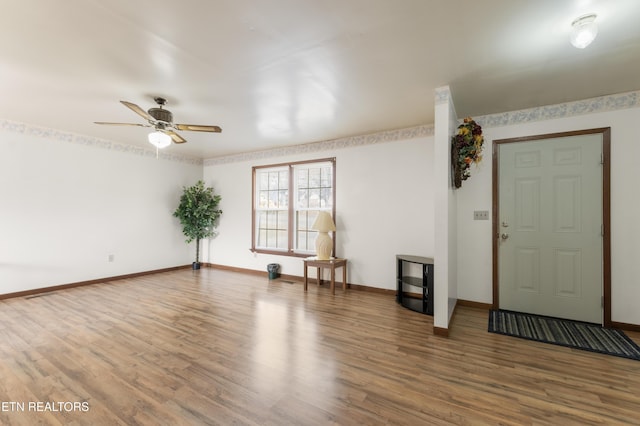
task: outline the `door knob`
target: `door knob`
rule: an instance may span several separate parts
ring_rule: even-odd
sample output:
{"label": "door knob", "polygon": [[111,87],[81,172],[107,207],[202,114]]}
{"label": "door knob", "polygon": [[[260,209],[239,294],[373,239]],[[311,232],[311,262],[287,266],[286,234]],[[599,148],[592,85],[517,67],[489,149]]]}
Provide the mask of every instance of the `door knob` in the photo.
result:
{"label": "door knob", "polygon": [[509,235],[505,233],[501,234],[501,239],[504,240],[508,239],[509,237]]}

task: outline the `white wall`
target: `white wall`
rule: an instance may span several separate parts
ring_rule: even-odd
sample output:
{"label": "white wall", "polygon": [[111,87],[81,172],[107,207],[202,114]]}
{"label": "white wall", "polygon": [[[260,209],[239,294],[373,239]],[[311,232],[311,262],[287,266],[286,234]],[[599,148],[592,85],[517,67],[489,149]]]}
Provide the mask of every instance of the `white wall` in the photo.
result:
{"label": "white wall", "polygon": [[[88,280],[190,264],[196,248],[185,245],[178,220],[171,216],[177,205],[183,185],[191,185],[202,177],[202,164],[157,159],[153,156],[131,153],[126,146],[103,141],[101,148],[73,142],[75,136],[45,131],[15,131],[4,127],[0,130],[0,251],[0,294],[4,294]],[[108,262],[108,255],[114,255],[114,262]]]}
{"label": "white wall", "polygon": [[223,211],[219,226],[219,235],[208,243],[209,255],[204,261],[229,266],[264,271],[268,263],[279,263],[283,274],[303,276],[303,267],[301,258],[251,253],[251,183],[253,166],[336,157],[336,196],[337,256],[348,258],[348,279],[350,283],[395,290],[395,254],[409,254],[432,257],[434,253],[433,152],[433,137],[427,136],[345,147],[333,143],[331,149],[280,155],[273,157],[209,165],[205,162],[204,175],[206,182],[212,184],[222,197],[220,206]]}
{"label": "white wall", "polygon": [[[491,266],[492,258],[491,221],[473,221],[473,210],[491,210],[492,178],[491,150],[492,140],[603,127],[611,127],[611,202],[612,312],[612,321],[640,325],[640,282],[637,266],[640,255],[640,222],[638,218],[640,208],[637,170],[640,153],[637,125],[640,115],[639,107],[571,116],[564,113],[571,108],[565,107],[548,107],[511,115],[516,121],[523,121],[515,124],[496,125],[491,122],[500,121],[500,115],[475,118],[483,127],[486,144],[484,160],[477,168],[472,166],[472,176],[458,191],[458,295],[460,299],[492,303],[492,275]],[[583,111],[597,110],[603,105],[613,105],[624,100],[620,95],[584,102]],[[563,117],[536,121],[527,121],[527,117],[549,116],[549,111],[563,113]],[[518,114],[525,120],[518,120]]]}
{"label": "white wall", "polygon": [[451,173],[451,138],[457,127],[457,117],[449,86],[443,86],[435,90],[435,140],[434,159],[436,163],[435,168],[435,190],[434,203],[438,207],[435,212],[435,249],[436,253],[434,257],[434,326],[439,328],[446,329],[453,314],[457,300],[457,267],[457,195],[454,189]]}

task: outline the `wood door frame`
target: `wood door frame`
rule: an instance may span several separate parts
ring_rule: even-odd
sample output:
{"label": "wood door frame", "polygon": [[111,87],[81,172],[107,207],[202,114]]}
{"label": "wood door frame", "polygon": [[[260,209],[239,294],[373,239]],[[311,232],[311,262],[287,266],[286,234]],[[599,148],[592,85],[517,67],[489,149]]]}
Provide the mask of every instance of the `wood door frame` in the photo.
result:
{"label": "wood door frame", "polygon": [[603,233],[603,325],[607,327],[612,327],[611,316],[611,239],[610,216],[610,161],[611,127],[589,129],[529,136],[505,139],[493,140],[492,149],[492,249],[493,298],[492,309],[499,309],[499,266],[498,262],[499,236],[499,184],[498,180],[499,176],[498,147],[503,144],[533,141],[543,139],[560,138],[591,134],[602,134],[603,165],[602,174],[602,207]]}

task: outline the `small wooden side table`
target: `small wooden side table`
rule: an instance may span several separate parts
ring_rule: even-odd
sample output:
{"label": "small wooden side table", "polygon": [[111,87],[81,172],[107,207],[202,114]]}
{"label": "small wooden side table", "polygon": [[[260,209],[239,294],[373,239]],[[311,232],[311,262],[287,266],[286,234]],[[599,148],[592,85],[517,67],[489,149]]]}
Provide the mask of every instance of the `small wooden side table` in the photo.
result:
{"label": "small wooden side table", "polygon": [[304,258],[304,290],[306,293],[308,286],[308,267],[317,267],[317,285],[320,285],[321,277],[321,270],[324,268],[330,268],[331,272],[331,276],[330,287],[333,295],[335,293],[335,272],[336,268],[342,267],[343,273],[342,284],[343,290],[346,290],[347,284],[346,278],[347,274],[347,260],[343,258],[334,258],[327,260],[320,260],[315,257]]}

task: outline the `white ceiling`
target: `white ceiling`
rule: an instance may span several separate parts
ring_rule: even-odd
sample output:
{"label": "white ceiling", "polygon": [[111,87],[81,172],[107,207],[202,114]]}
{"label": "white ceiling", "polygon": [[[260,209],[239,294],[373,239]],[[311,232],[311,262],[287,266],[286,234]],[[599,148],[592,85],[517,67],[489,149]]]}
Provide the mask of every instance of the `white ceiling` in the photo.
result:
{"label": "white ceiling", "polygon": [[[205,158],[433,123],[434,88],[449,84],[459,116],[475,116],[640,89],[640,0],[181,0],[23,0],[4,3],[0,17],[0,118],[18,121],[146,147],[146,128],[95,125],[94,121],[143,123],[142,119],[117,101],[126,100],[150,109],[154,96],[165,96],[176,123],[220,125],[222,134],[180,132],[190,142],[166,148],[171,152]],[[568,42],[571,20],[587,12],[598,13],[599,35],[592,45],[581,51]]]}

